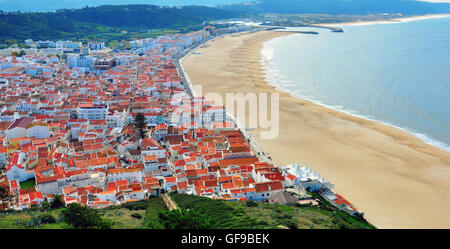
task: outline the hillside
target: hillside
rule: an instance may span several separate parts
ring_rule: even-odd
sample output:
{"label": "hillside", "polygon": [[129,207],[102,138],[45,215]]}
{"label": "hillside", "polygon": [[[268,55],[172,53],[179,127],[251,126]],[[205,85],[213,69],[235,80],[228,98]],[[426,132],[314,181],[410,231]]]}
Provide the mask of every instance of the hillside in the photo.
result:
{"label": "hillside", "polygon": [[94,0],[96,1],[88,0],[37,0],[0,0],[0,10],[7,11],[17,11],[19,10],[23,12],[36,11],[53,11],[65,8],[79,8],[87,6],[93,7],[103,5],[113,5],[136,4],[148,4],[164,6],[170,6],[203,5],[213,7],[218,4],[227,3],[239,3],[246,0],[173,0]]}
{"label": "hillside", "polygon": [[[319,229],[341,229],[345,228],[356,229],[371,229],[376,228],[364,220],[359,219],[337,210],[324,201],[317,207],[307,205],[301,206],[288,206],[275,204],[248,202],[233,202],[200,197],[182,194],[171,194],[172,198],[183,211],[190,210],[202,217],[210,220],[206,228],[219,229],[264,229],[271,228],[276,229],[280,228]],[[112,222],[112,229],[163,229],[168,224],[172,224],[173,220],[165,220],[159,213],[169,213],[161,198],[152,198],[148,200],[97,210],[102,218]],[[63,209],[53,209],[46,211],[36,208],[32,210],[4,213],[0,213],[0,229],[33,229],[37,228],[48,229],[67,229],[71,227],[63,221],[61,214]],[[55,217],[55,221],[48,224],[43,224],[42,217],[45,213]],[[196,228],[187,226],[183,222],[183,228]]]}
{"label": "hillside", "polygon": [[411,0],[259,0],[257,1],[250,1],[244,4],[223,5],[222,7],[229,10],[256,13],[298,14],[320,14],[343,15],[364,15],[378,13],[400,13],[406,15],[417,15],[441,13],[450,13],[450,3],[434,3]]}
{"label": "hillside", "polygon": [[[150,222],[153,228],[162,228],[162,225],[158,221],[158,213],[167,209],[162,199],[158,198],[152,198],[146,201],[132,203],[119,206],[114,206],[102,209],[98,211],[102,218],[113,222],[112,229],[140,229],[149,227]],[[59,209],[43,210],[36,208],[35,209],[5,213],[0,212],[0,229],[70,229],[71,227],[63,221],[62,215],[61,215],[63,208]],[[55,222],[44,224],[41,218],[44,214],[49,214],[55,218]]]}
{"label": "hillside", "polygon": [[220,200],[216,200],[183,194],[172,194],[171,196],[180,208],[192,210],[211,218],[211,228],[220,229],[268,229],[286,228],[309,229],[373,229],[375,227],[364,220],[357,219],[342,211],[338,211],[323,199],[321,199],[320,206],[300,205],[290,205],[292,206],[255,202],[230,201]]}
{"label": "hillside", "polygon": [[0,13],[0,40],[11,39],[22,40],[30,38],[34,40],[54,39],[77,38],[92,34],[107,33],[120,33],[121,30],[134,31],[163,28],[179,29],[183,31],[206,21],[236,17],[244,15],[239,12],[215,8],[200,6],[168,7],[162,7],[151,5],[105,5],[97,7],[87,7],[79,9],[65,9],[54,12],[27,12],[29,13],[8,12]]}

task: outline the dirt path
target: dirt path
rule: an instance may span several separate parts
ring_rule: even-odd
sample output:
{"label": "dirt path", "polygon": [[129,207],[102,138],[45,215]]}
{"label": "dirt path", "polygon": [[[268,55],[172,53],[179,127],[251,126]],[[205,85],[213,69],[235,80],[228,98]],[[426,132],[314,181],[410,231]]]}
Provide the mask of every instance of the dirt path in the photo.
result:
{"label": "dirt path", "polygon": [[162,197],[166,205],[169,209],[169,210],[178,209],[177,205],[175,203],[170,197],[168,194],[163,194]]}

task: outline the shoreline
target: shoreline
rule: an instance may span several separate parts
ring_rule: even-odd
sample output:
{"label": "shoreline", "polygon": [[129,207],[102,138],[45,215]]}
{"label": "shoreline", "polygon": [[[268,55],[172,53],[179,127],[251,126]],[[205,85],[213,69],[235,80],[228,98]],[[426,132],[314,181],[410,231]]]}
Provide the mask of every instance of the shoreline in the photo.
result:
{"label": "shoreline", "polygon": [[396,18],[384,20],[362,21],[349,22],[335,23],[321,23],[315,24],[313,25],[325,27],[357,26],[373,25],[380,24],[391,24],[402,23],[421,20],[433,19],[442,18],[446,18],[450,17],[450,14],[428,14],[430,15],[425,15],[415,16]]}
{"label": "shoreline", "polygon": [[[390,123],[385,121],[379,120],[365,116],[362,114],[355,113],[351,111],[338,107],[330,105],[325,104],[317,100],[315,100],[309,97],[289,93],[289,90],[273,84],[271,83],[266,70],[267,64],[264,60],[262,55],[261,64],[264,78],[268,85],[273,86],[277,90],[291,95],[295,98],[302,100],[311,102],[312,103],[331,110],[366,120],[372,122],[378,123],[387,126],[400,130],[419,139],[423,142],[427,144],[443,151],[444,152],[450,152],[450,145],[435,139],[431,138],[425,134],[417,132],[412,131],[407,128],[401,127]],[[265,42],[268,42],[282,37],[278,37]],[[260,50],[263,51],[264,47]]]}
{"label": "shoreline", "polygon": [[[435,218],[428,222],[430,215],[421,215],[433,209],[436,214],[444,214],[450,205],[450,195],[444,190],[449,188],[446,176],[450,176],[449,168],[450,156],[446,153],[397,128],[331,109],[307,100],[295,97],[269,84],[263,72],[261,50],[265,41],[293,33],[261,31],[253,34],[243,34],[238,37],[227,36],[212,43],[208,41],[208,47],[197,49],[198,54],[187,57],[183,64],[195,84],[202,83],[204,92],[236,92],[236,87],[243,93],[250,91],[259,92],[280,92],[280,134],[278,138],[269,141],[256,138],[258,128],[250,132],[265,151],[269,153],[279,166],[283,166],[294,161],[311,167],[335,185],[336,191],[342,194],[359,209],[366,213],[366,218],[378,227],[385,228],[450,227],[450,221],[447,217]],[[426,197],[424,202],[438,205],[430,209],[429,205],[421,204],[414,200],[411,191]],[[412,203],[419,206],[420,211],[402,212]],[[396,194],[386,196],[380,199],[384,192],[394,191]],[[201,68],[212,67],[214,72],[210,74]],[[404,200],[407,205],[403,204],[396,207],[398,199]],[[395,196],[400,193],[404,195],[401,199]],[[427,188],[427,185],[436,185],[436,188]],[[385,148],[379,148],[379,144],[386,144]],[[409,166],[418,168],[410,172]],[[414,186],[410,184],[420,184],[420,188]],[[217,59],[219,55],[226,62]],[[376,189],[379,185],[382,189],[381,192]],[[370,186],[364,186],[368,180]],[[420,177],[425,172],[427,177]],[[439,204],[443,195],[444,201]],[[247,77],[251,80],[242,80]]]}

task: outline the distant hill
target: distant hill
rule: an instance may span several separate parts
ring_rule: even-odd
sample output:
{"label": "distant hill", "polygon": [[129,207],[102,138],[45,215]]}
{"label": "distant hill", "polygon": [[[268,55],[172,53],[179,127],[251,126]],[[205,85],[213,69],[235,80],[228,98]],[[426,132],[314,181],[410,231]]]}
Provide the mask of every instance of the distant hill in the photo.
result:
{"label": "distant hill", "polygon": [[434,3],[411,0],[260,0],[245,3],[220,6],[229,10],[250,12],[253,13],[266,13],[289,14],[326,14],[337,15],[341,14],[354,15],[362,15],[378,13],[401,13],[407,15],[416,15],[442,13],[450,13],[450,3]]}
{"label": "distant hill", "polygon": [[245,0],[94,0],[25,0],[0,0],[0,10],[5,11],[37,12],[56,11],[54,10],[62,9],[81,8],[86,6],[93,7],[104,5],[118,5],[141,4],[145,4],[163,6],[185,6],[192,5],[213,7],[218,4],[229,3],[238,3],[247,1]]}
{"label": "distant hill", "polygon": [[205,21],[243,16],[243,14],[236,11],[200,6],[166,7],[162,7],[151,5],[105,5],[97,7],[87,7],[79,9],[65,9],[54,12],[42,12],[12,13],[8,12],[0,13],[0,40],[11,39],[21,40],[29,38],[34,39],[61,39],[65,37],[74,37],[103,32],[117,28],[134,30],[141,29],[168,28],[187,27],[191,25],[198,25]]}

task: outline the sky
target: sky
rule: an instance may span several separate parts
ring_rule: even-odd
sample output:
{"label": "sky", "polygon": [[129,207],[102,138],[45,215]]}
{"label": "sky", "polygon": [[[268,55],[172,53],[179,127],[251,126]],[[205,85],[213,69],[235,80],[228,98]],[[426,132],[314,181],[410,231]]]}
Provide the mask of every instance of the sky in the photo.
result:
{"label": "sky", "polygon": [[[193,5],[197,5],[216,6],[217,4],[230,3],[250,2],[255,0],[0,0],[0,10],[7,11],[52,11],[64,8],[78,8],[86,6],[95,6],[109,4],[150,4],[170,6]],[[429,2],[445,2],[450,3],[450,0],[422,0]]]}
{"label": "sky", "polygon": [[423,0],[427,2],[444,3],[450,3],[450,0]]}

